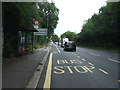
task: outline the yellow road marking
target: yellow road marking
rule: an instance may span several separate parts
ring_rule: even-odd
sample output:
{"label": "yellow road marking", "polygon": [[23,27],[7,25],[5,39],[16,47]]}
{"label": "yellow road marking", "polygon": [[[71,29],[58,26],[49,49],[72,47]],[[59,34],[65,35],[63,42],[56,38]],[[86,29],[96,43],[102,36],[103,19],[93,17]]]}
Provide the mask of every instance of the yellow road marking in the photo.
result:
{"label": "yellow road marking", "polygon": [[47,90],[50,90],[51,79],[51,75],[52,65],[52,56],[53,54],[51,52],[49,59],[48,68],[47,66],[47,71],[44,84],[43,89],[44,90],[47,88]]}
{"label": "yellow road marking", "polygon": [[73,74],[73,72],[70,67],[73,67],[71,66],[65,66],[63,67],[67,67],[71,74],[72,72]]}
{"label": "yellow road marking", "polygon": [[117,81],[120,83],[120,80]]}
{"label": "yellow road marking", "polygon": [[[82,73],[86,73],[89,72],[85,69],[87,68],[82,67],[84,66],[74,66],[74,68],[77,72]],[[76,67],[81,67],[84,71],[77,70],[79,69]]]}
{"label": "yellow road marking", "polygon": [[106,74],[110,74],[109,73],[99,68],[99,70]]}
{"label": "yellow road marking", "polygon": [[[89,69],[91,68],[89,68],[85,66],[84,65],[85,69],[86,69],[90,72],[92,73],[94,72]],[[94,70],[94,67],[93,68]]]}
{"label": "yellow road marking", "polygon": [[58,74],[62,74],[66,72],[63,70],[62,71],[63,67],[61,66],[57,66],[55,67],[54,68],[54,69],[59,71],[61,72],[54,71],[54,73]]}

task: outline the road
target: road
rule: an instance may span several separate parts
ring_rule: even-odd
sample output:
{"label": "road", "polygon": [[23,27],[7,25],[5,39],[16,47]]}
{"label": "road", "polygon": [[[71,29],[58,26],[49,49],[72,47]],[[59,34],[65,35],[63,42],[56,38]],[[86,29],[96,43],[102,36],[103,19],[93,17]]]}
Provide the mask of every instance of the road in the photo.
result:
{"label": "road", "polygon": [[[59,46],[55,44],[53,44],[49,58],[48,64],[46,66],[46,72],[44,72],[44,80],[40,80],[43,81],[43,88],[118,88],[120,83],[120,79],[118,75],[120,75],[120,73],[118,69],[120,62],[118,59],[118,54],[116,53],[114,53],[103,51],[89,49],[77,47],[77,51],[76,52],[70,51],[65,51]],[[40,81],[37,87],[38,88],[40,88]]]}

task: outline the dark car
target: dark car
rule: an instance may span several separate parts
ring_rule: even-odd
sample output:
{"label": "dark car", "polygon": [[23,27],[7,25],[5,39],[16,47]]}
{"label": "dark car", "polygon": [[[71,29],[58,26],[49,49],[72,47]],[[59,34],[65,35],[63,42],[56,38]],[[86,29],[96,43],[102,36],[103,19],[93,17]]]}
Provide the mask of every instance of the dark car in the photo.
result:
{"label": "dark car", "polygon": [[73,41],[67,41],[69,42],[65,42],[64,46],[64,50],[69,50],[76,51],[76,43]]}

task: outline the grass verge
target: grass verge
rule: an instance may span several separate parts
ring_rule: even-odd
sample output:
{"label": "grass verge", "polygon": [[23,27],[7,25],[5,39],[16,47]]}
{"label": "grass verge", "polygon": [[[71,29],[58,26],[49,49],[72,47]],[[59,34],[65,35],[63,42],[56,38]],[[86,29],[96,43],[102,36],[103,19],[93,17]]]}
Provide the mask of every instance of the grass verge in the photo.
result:
{"label": "grass verge", "polygon": [[97,47],[85,46],[78,46],[78,47],[91,49],[98,50],[106,51],[116,53],[120,53],[120,50],[118,49],[109,48],[101,47]]}
{"label": "grass verge", "polygon": [[47,44],[39,45],[35,44],[34,46],[34,50],[35,49],[46,47],[50,44],[48,42]]}

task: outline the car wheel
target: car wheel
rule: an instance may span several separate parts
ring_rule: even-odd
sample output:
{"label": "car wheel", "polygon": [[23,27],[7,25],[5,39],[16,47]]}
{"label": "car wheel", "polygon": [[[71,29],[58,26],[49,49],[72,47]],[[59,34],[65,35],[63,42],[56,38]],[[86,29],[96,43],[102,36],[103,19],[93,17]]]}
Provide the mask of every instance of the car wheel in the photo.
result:
{"label": "car wheel", "polygon": [[76,48],[73,50],[76,51]]}

